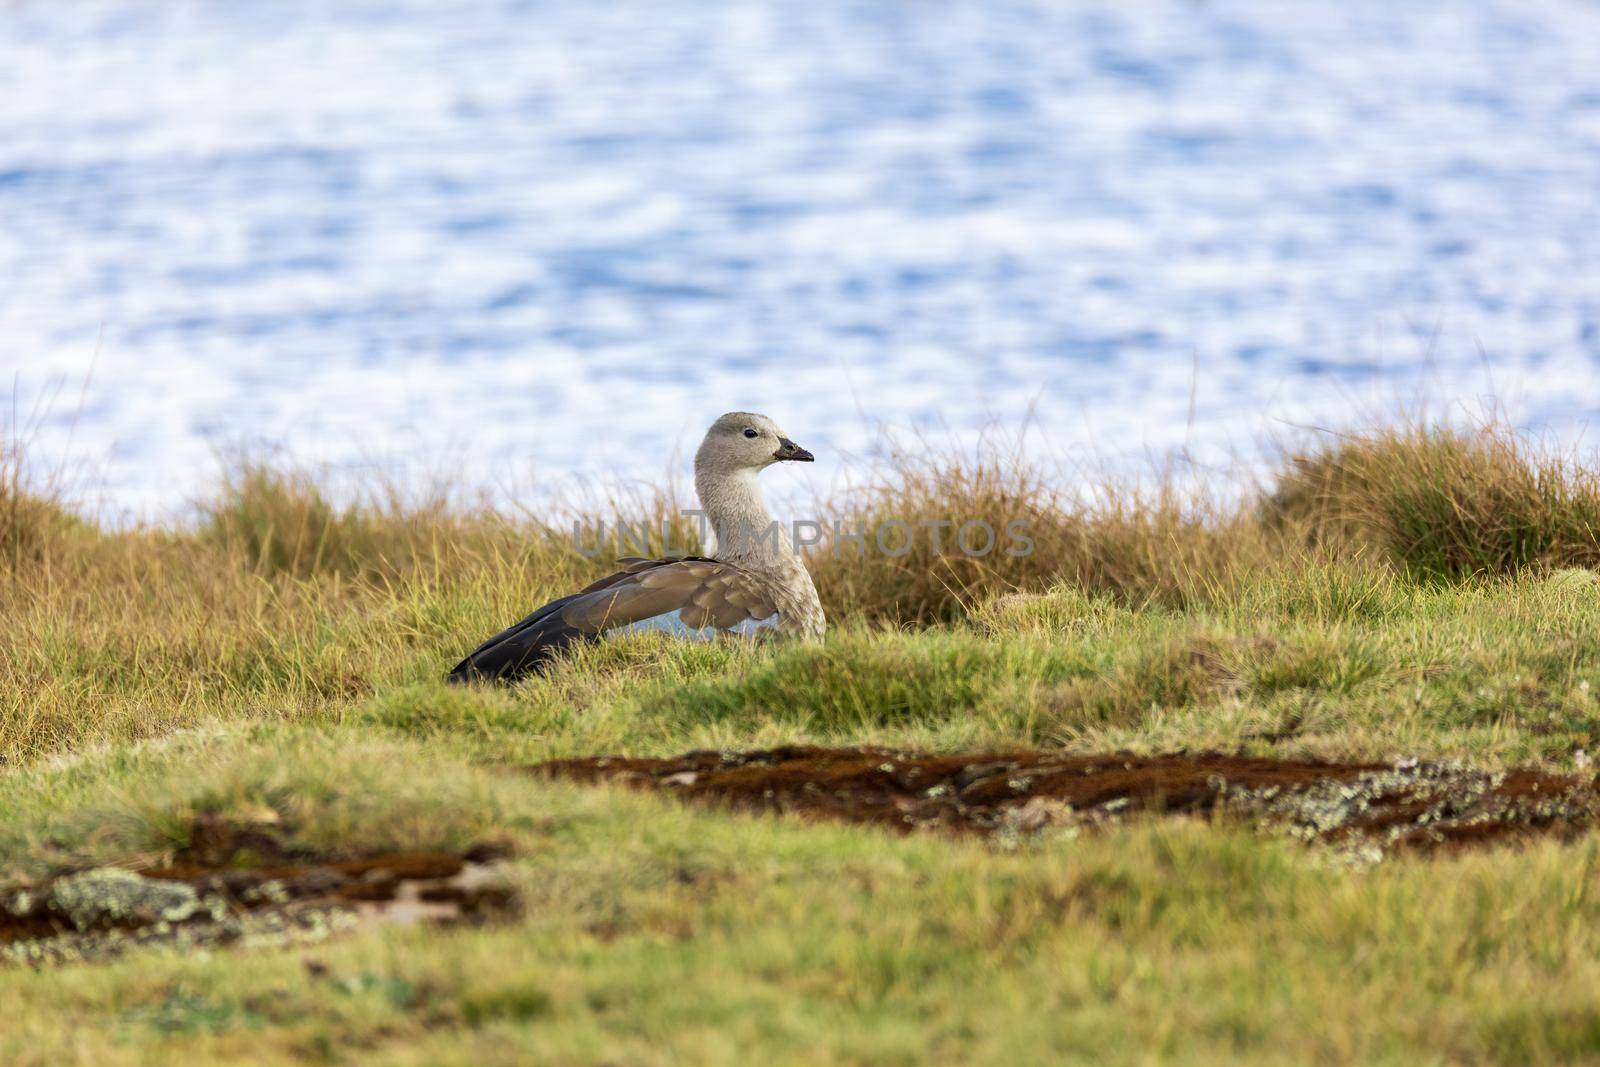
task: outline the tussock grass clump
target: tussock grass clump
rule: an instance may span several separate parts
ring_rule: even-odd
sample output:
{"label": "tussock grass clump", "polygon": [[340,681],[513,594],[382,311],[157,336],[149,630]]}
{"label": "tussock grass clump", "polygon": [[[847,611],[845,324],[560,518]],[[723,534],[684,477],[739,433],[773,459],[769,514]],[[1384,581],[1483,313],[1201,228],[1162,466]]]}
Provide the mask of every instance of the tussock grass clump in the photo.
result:
{"label": "tussock grass clump", "polygon": [[21,451],[0,439],[0,571],[16,572],[41,563],[64,548],[66,542],[75,537],[89,535],[89,525],[74,517],[48,490],[41,491],[28,482]]}
{"label": "tussock grass clump", "polygon": [[258,575],[290,575],[302,578],[322,574],[375,578],[438,568],[444,561],[469,550],[503,546],[510,538],[501,517],[489,510],[469,516],[453,509],[443,493],[433,493],[413,503],[392,486],[383,486],[352,503],[339,506],[329,501],[313,475],[303,470],[281,468],[247,459],[226,474],[218,492],[202,505],[201,539],[217,546]]}
{"label": "tussock grass clump", "polygon": [[820,596],[831,614],[856,614],[867,619],[918,624],[955,618],[963,606],[1002,589],[1047,586],[1056,546],[1070,519],[1051,488],[1014,458],[994,456],[920,459],[900,452],[888,470],[822,510],[824,526],[836,534],[808,560]]}
{"label": "tussock grass clump", "polygon": [[509,515],[486,502],[464,506],[441,486],[417,496],[383,480],[348,503],[334,504],[313,473],[247,458],[228,472],[214,495],[202,504],[198,540],[216,547],[255,575],[306,578],[325,574],[384,582],[405,576],[457,581],[506,564],[534,572],[557,571],[564,576],[603,573],[616,555],[701,551],[698,528],[670,492],[622,493],[574,507],[556,501],[542,518]]}
{"label": "tussock grass clump", "polygon": [[814,580],[829,614],[903,625],[923,625],[960,618],[982,600],[1008,592],[1041,591],[1066,579],[1086,591],[1109,594],[1124,601],[1182,603],[1235,580],[1238,569],[1261,562],[1267,553],[1259,525],[1221,513],[1208,501],[1163,484],[1150,492],[1127,486],[1103,485],[1087,496],[1071,495],[1048,481],[1017,454],[988,450],[975,457],[896,454],[887,471],[822,511],[824,527],[836,535],[809,558]]}
{"label": "tussock grass clump", "polygon": [[1345,547],[1369,545],[1418,575],[1453,578],[1476,574],[1506,575],[1531,566],[1594,566],[1600,562],[1600,472],[1580,465],[1573,457],[1541,449],[1500,424],[1467,430],[1419,425],[1341,437],[1315,451],[1293,457],[1262,505],[1263,521],[1276,528],[1302,526],[1318,544]]}

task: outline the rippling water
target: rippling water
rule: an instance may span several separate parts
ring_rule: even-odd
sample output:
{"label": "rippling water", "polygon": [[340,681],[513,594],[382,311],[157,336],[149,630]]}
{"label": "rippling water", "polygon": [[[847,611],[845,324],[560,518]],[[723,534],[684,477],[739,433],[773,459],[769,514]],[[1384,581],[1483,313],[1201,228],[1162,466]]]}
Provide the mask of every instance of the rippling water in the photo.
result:
{"label": "rippling water", "polygon": [[1576,437],[1597,396],[1600,335],[1600,6],[1588,0],[1438,3],[854,3],[820,0],[747,3],[152,2],[17,0],[0,8],[0,369],[17,382],[21,415],[43,404],[32,431],[35,459],[86,456],[112,504],[148,512],[183,504],[227,443],[278,442],[309,461],[435,466],[448,455],[464,483],[498,487],[523,477],[609,472],[657,477],[722,409],[765,409],[823,457],[869,448],[879,423],[964,435],[1031,417],[1039,447],[1122,456],[1189,446],[1204,457],[1247,445],[1275,420],[1329,420],[1423,390],[1438,403],[1496,392],[1519,420]]}

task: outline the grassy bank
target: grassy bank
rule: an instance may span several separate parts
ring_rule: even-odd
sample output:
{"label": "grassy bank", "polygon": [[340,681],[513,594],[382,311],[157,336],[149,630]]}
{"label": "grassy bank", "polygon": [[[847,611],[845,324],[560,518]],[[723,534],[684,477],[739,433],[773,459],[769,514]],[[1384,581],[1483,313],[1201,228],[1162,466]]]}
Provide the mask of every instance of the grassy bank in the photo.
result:
{"label": "grassy bank", "polygon": [[[1354,868],[1327,854],[1227,823],[1140,822],[1098,835],[1050,834],[999,845],[686,809],[658,797],[539,781],[519,768],[557,755],[870,742],[919,749],[1220,750],[1387,761],[1399,756],[1585,771],[1600,738],[1600,482],[1592,465],[1492,429],[1384,431],[1320,441],[1242,501],[1168,489],[1069,491],[998,455],[910,461],[818,511],[845,524],[1026,518],[1035,548],[1027,557],[938,555],[925,537],[905,556],[819,551],[812,566],[835,628],[824,647],[686,646],[648,638],[588,649],[514,691],[445,688],[438,677],[472,641],[605,568],[573,547],[570,527],[396,495],[336,506],[304,474],[241,468],[189,527],[103,531],[10,474],[0,495],[0,880],[32,879],[96,863],[152,864],[189,846],[199,815],[264,827],[293,847],[327,857],[490,843],[511,849],[520,915],[485,929],[378,929],[309,947],[202,953],[166,951],[38,972],[0,966],[0,994],[14,1007],[0,1037],[5,1062],[200,1062],[224,1058],[350,1062],[885,1063],[1183,1059],[1527,1062],[1599,1055],[1596,838]],[[657,528],[674,506],[665,495],[623,509]]]}

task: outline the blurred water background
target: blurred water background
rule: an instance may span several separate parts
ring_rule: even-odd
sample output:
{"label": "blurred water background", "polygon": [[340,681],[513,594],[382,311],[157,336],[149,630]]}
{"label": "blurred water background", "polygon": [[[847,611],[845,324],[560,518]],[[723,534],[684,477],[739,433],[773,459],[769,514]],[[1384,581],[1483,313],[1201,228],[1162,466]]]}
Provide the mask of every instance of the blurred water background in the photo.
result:
{"label": "blurred water background", "polygon": [[751,3],[363,0],[13,0],[0,6],[0,364],[35,464],[86,458],[76,491],[118,514],[160,515],[185,507],[231,445],[272,446],[345,472],[427,469],[500,492],[554,478],[664,475],[722,409],[764,409],[826,460],[805,475],[825,487],[837,457],[870,454],[882,425],[949,440],[1028,423],[1035,448],[1120,463],[1185,454],[1204,467],[1253,450],[1274,427],[1342,422],[1423,395],[1437,408],[1494,394],[1516,422],[1578,441],[1600,393],[1600,6],[1590,0],[1299,3],[758,0]]}

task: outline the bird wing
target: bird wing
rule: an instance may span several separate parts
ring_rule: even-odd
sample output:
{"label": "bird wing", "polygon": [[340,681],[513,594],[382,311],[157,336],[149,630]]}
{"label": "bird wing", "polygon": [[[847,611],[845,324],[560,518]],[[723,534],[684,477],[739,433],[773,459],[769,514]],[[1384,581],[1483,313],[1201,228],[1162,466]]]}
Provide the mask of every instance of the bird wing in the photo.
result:
{"label": "bird wing", "polygon": [[769,582],[731,564],[700,557],[655,560],[624,556],[621,570],[597,581],[577,593],[549,603],[481,644],[450,672],[451,682],[485,678],[509,680],[539,669],[556,651],[577,640],[594,639],[619,631],[664,631],[692,637],[709,637],[720,631],[747,633],[776,626],[778,611]]}

